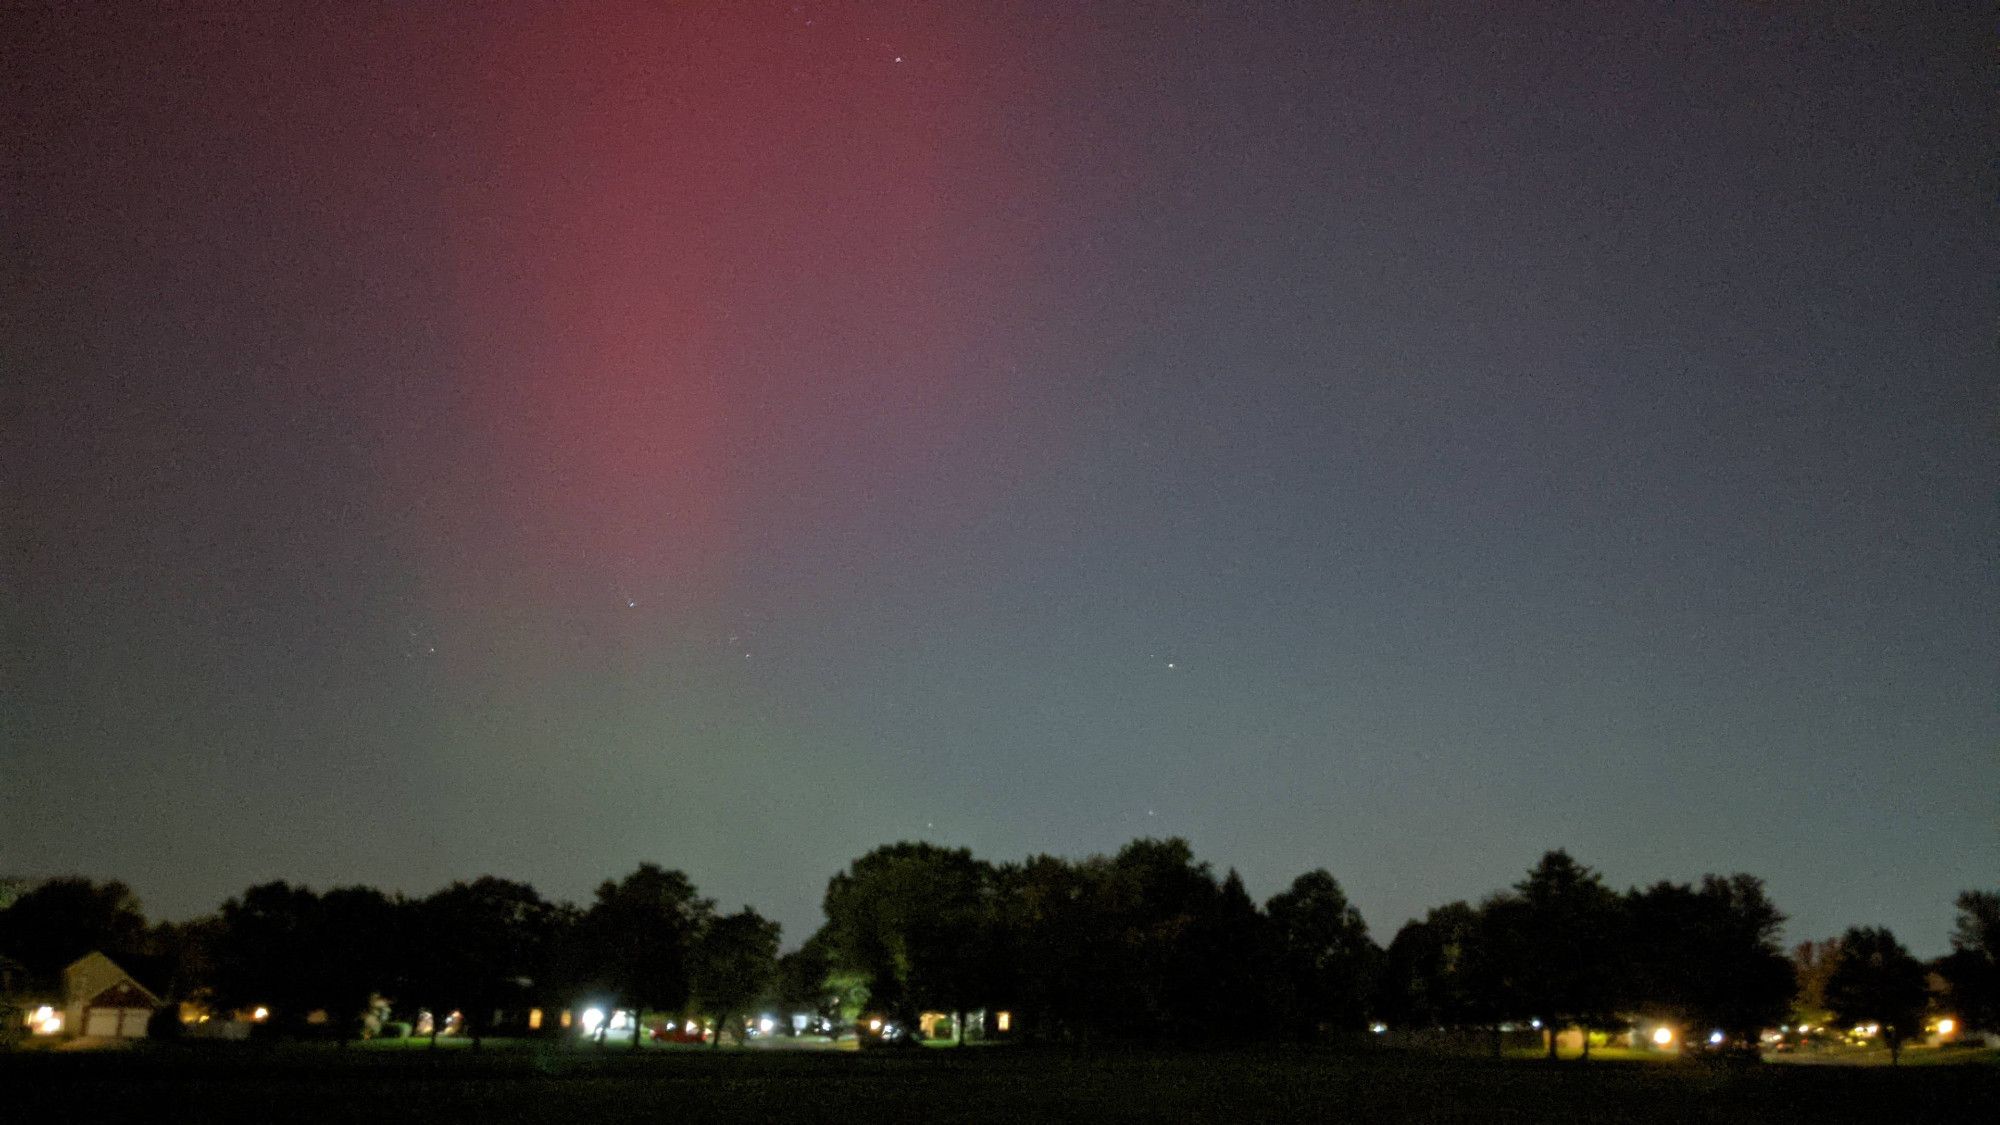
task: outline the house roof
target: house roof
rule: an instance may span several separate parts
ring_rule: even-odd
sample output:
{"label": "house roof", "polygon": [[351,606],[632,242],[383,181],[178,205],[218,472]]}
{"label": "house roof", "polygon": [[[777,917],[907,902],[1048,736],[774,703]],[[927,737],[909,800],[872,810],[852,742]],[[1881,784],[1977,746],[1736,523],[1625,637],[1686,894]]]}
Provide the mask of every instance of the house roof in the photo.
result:
{"label": "house roof", "polygon": [[134,981],[123,979],[93,995],[82,999],[83,1004],[88,1007],[154,1008],[161,1006],[157,997]]}
{"label": "house roof", "polygon": [[134,978],[118,963],[100,951],[92,951],[73,962],[63,970],[64,991],[74,999],[90,1002],[114,989],[128,985],[156,1007],[161,1003],[157,995]]}

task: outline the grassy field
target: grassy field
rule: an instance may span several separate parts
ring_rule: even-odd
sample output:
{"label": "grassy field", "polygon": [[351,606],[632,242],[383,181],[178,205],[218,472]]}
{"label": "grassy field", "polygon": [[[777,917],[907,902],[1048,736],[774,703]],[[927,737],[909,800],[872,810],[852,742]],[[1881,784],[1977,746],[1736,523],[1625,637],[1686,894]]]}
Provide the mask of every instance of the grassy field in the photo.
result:
{"label": "grassy field", "polygon": [[127,1051],[0,1054],[0,1089],[10,1120],[321,1122],[379,1120],[406,1122],[737,1121],[1480,1121],[1868,1122],[2000,1120],[2000,1068],[1989,1063],[1915,1067],[1710,1066],[1674,1063],[1494,1061],[1390,1052],[1309,1055],[1284,1050],[1226,1053],[1135,1051],[1080,1052],[1010,1048],[957,1051],[598,1051],[570,1046],[499,1044],[478,1052],[207,1044],[143,1046]]}

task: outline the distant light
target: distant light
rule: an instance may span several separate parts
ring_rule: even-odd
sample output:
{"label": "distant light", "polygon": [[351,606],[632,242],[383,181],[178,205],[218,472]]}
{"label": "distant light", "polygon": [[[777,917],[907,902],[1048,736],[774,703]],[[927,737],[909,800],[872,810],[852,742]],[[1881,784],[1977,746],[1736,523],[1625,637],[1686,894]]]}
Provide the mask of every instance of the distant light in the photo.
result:
{"label": "distant light", "polygon": [[267,1007],[259,1006],[254,1009],[252,1016],[252,1020],[261,1022],[267,1019],[269,1015],[269,1011]]}
{"label": "distant light", "polygon": [[52,1006],[44,1005],[37,1008],[29,1022],[37,1034],[46,1035],[54,1035],[60,1033],[63,1023],[62,1015],[54,1010]]}
{"label": "distant light", "polygon": [[878,1018],[876,1019],[871,1019],[869,1025],[871,1031],[880,1031],[882,1026],[882,1021]]}
{"label": "distant light", "polygon": [[1537,1018],[1531,1020],[1531,1028],[1539,1030],[1543,1026],[1542,1021]]}
{"label": "distant light", "polygon": [[1719,1030],[1714,1030],[1708,1038],[1709,1045],[1721,1045],[1725,1040],[1725,1036],[1723,1032]]}
{"label": "distant light", "polygon": [[758,1026],[760,1033],[769,1034],[774,1030],[775,1022],[773,1018],[766,1016],[759,1019]]}
{"label": "distant light", "polygon": [[1937,1030],[1940,1035],[1950,1035],[1955,1031],[1956,1025],[1955,1020],[1948,1017],[1939,1020],[1937,1024]]}
{"label": "distant light", "polygon": [[586,1033],[594,1033],[604,1022],[606,1017],[603,1010],[593,1007],[584,1011],[581,1018],[582,1024]]}
{"label": "distant light", "polygon": [[1006,1032],[1010,1030],[1011,1020],[1011,1011],[1003,1010],[997,1013],[997,1029],[1001,1032]]}
{"label": "distant light", "polygon": [[1388,1029],[1386,1024],[1381,1022],[1375,1022],[1370,1024],[1370,1031],[1378,1035],[1386,1033]]}
{"label": "distant light", "polygon": [[1660,1047],[1667,1047],[1673,1043],[1673,1033],[1670,1027],[1660,1026],[1655,1029],[1651,1037],[1654,1044]]}

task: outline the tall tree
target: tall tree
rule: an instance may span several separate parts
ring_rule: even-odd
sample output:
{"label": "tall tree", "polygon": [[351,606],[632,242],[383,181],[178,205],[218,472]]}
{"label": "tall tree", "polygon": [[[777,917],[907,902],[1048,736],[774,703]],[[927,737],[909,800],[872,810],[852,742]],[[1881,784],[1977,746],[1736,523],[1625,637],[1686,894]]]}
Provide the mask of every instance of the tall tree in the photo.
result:
{"label": "tall tree", "polygon": [[1766,898],[1761,880],[1741,874],[1727,877],[1706,875],[1700,888],[1666,882],[1627,895],[1628,944],[1627,1002],[1699,1031],[1721,1030],[1738,1042],[1754,1042],[1758,1032],[1785,1019],[1797,987],[1794,974],[1776,939],[1784,918]]}
{"label": "tall tree", "polygon": [[779,1004],[789,1013],[809,1014],[813,1018],[834,1021],[857,1014],[860,1004],[854,1004],[855,1012],[845,1012],[841,990],[834,978],[834,962],[824,930],[817,932],[796,950],[777,959],[775,988]]}
{"label": "tall tree", "polygon": [[277,881],[254,885],[222,905],[215,952],[216,996],[227,1008],[266,1008],[271,1026],[298,1032],[322,999],[318,956],[323,944],[319,897],[308,888]]}
{"label": "tall tree", "polygon": [[1527,1012],[1539,1018],[1548,1032],[1548,1057],[1556,1057],[1556,1029],[1573,1024],[1585,1030],[1583,1055],[1588,1058],[1588,1029],[1608,1022],[1617,1001],[1620,909],[1618,900],[1596,872],[1576,862],[1565,850],[1550,851],[1515,889],[1522,909],[1520,924],[1529,944],[1518,951],[1523,958],[1514,965],[1514,982]]}
{"label": "tall tree", "polygon": [[1024,1035],[1036,1039],[1087,1039],[1102,1027],[1104,1014],[1114,1010],[1113,985],[1119,958],[1099,903],[1109,862],[1100,856],[1080,862],[1039,854],[1017,864],[1005,864],[996,871],[999,901],[996,937],[1002,989],[1018,1010]]}
{"label": "tall tree", "polygon": [[59,986],[62,970],[75,959],[93,951],[101,951],[114,958],[138,951],[144,939],[147,924],[137,898],[126,884],[114,881],[99,883],[79,877],[53,878],[19,894],[0,914],[0,951],[23,964],[41,988]]}
{"label": "tall tree", "polygon": [[583,924],[596,984],[611,993],[615,1006],[629,1007],[633,1014],[632,1049],[640,1047],[643,1014],[649,1010],[682,1010],[689,1002],[691,990],[691,960],[696,939],[713,915],[714,902],[701,896],[685,873],[645,862],[621,880],[601,883]]}
{"label": "tall tree", "polygon": [[1271,933],[1271,923],[1251,899],[1238,872],[1231,868],[1225,875],[1207,909],[1197,919],[1191,933],[1191,946],[1210,970],[1201,980],[1207,987],[1208,1004],[1205,1024],[1236,1038],[1258,1037],[1280,1009],[1275,989],[1279,988],[1280,958]]}
{"label": "tall tree", "polygon": [[456,1007],[476,1047],[481,1043],[496,1010],[523,1006],[537,977],[545,971],[560,908],[548,902],[529,884],[484,875],[470,882],[455,882],[423,900],[414,911],[418,925],[411,941],[420,952],[419,990],[432,1005],[434,1034],[444,1012]]}
{"label": "tall tree", "polygon": [[1354,1030],[1364,1026],[1381,959],[1360,913],[1347,899],[1338,882],[1322,868],[1297,877],[1287,890],[1271,898],[1265,908],[1276,950],[1283,1009],[1295,1035],[1309,1036],[1318,1032]]}
{"label": "tall tree", "polygon": [[179,922],[161,922],[153,927],[148,938],[149,947],[160,959],[164,966],[162,999],[176,1002],[189,1001],[213,1006],[217,944],[222,934],[222,922],[216,914]]}
{"label": "tall tree", "polygon": [[404,914],[397,903],[375,887],[355,886],[330,889],[320,896],[317,904],[316,933],[309,943],[315,963],[309,972],[315,983],[316,1005],[329,1013],[343,1042],[357,1032],[361,1017],[375,994],[391,992],[399,974],[398,958]]}
{"label": "tall tree", "polygon": [[1836,1018],[1844,1024],[1876,1023],[1891,1052],[1892,1064],[1899,1062],[1902,1043],[1920,1029],[1927,996],[1925,970],[1887,928],[1850,927],[1840,940],[1840,952],[1826,985],[1826,999]]}
{"label": "tall tree", "polygon": [[872,1004],[912,1029],[925,1005],[961,1013],[981,999],[989,958],[993,871],[965,849],[948,849],[925,843],[904,842],[877,848],[857,860],[830,881],[823,901],[828,941],[837,965],[866,975]]}
{"label": "tall tree", "polygon": [[745,1015],[750,1007],[770,992],[776,982],[780,927],[746,905],[741,911],[712,919],[703,929],[694,946],[692,960],[692,990],[695,1006],[713,1019],[715,1028],[713,1047],[720,1047],[725,1028],[735,1026],[731,1020]]}
{"label": "tall tree", "polygon": [[1951,941],[1952,951],[1938,963],[1940,974],[1946,979],[1957,1016],[1967,1027],[2000,1032],[2000,892],[1968,890],[1956,897],[1957,912]]}
{"label": "tall tree", "polygon": [[[1529,904],[1518,894],[1491,895],[1480,904],[1469,966],[1465,974],[1481,1024],[1488,1029],[1491,1053],[1497,1058],[1502,1051],[1503,1023],[1536,1019],[1548,1027],[1549,1019],[1539,1014],[1538,999],[1543,993],[1547,952],[1540,946]],[[1554,1057],[1554,1034],[1549,1035],[1549,1054]]]}
{"label": "tall tree", "polygon": [[1138,839],[1126,845],[1100,869],[1103,887],[1097,898],[1103,925],[1109,926],[1109,960],[1093,967],[1113,986],[1106,1010],[1113,1034],[1143,1038],[1179,1035],[1218,1037],[1239,1034],[1263,1013],[1262,998],[1254,984],[1264,944],[1260,920],[1233,873],[1218,884],[1209,865],[1195,860],[1185,839]]}
{"label": "tall tree", "polygon": [[1480,913],[1462,901],[1431,909],[1424,919],[1407,922],[1397,933],[1383,959],[1383,975],[1377,995],[1384,1018],[1399,1026],[1449,1028],[1485,1026],[1492,1017],[1480,1005],[1476,974],[1479,962]]}
{"label": "tall tree", "polygon": [[1792,948],[1791,961],[1796,989],[1792,1014],[1794,1022],[1821,1026],[1833,1018],[1826,996],[1826,985],[1839,959],[1840,940],[1836,937],[1817,942],[1801,941]]}

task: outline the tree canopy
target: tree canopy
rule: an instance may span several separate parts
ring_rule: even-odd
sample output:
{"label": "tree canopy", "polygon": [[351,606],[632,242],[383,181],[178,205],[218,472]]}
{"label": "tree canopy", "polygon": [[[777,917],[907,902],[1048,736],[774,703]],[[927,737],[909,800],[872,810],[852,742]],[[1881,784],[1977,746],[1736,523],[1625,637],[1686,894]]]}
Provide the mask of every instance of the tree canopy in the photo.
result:
{"label": "tree canopy", "polygon": [[1839,952],[1826,986],[1826,1000],[1836,1019],[1847,1024],[1876,1024],[1891,1051],[1892,1061],[1899,1061],[1902,1044],[1920,1030],[1927,994],[1924,968],[1887,928],[1857,927],[1848,929],[1840,939]]}

